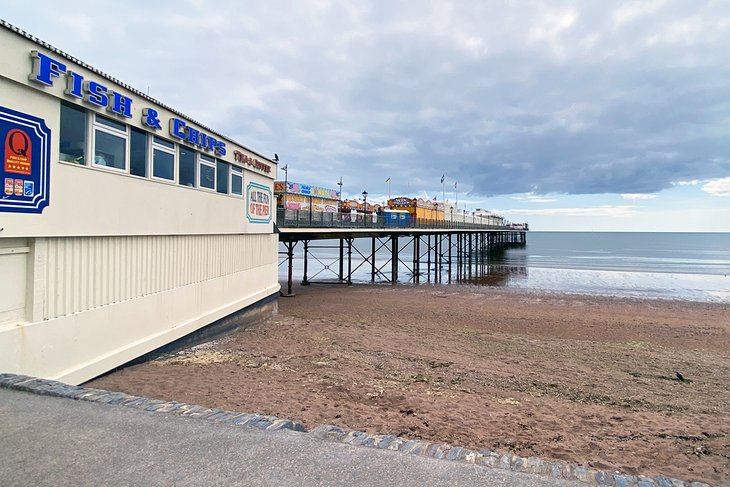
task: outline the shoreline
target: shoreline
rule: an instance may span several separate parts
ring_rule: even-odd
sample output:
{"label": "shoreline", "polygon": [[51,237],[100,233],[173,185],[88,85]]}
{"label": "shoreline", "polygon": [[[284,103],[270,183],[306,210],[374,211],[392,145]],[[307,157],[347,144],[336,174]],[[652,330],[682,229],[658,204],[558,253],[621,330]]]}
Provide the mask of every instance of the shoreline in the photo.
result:
{"label": "shoreline", "polygon": [[[91,382],[90,386],[156,398],[286,417],[311,427],[326,424],[377,434],[386,434],[549,459],[573,461],[601,469],[719,483],[730,475],[730,312],[725,304],[529,292],[473,286],[393,285],[318,285],[296,287],[297,297],[279,299],[280,314],[267,323],[178,354],[124,369]],[[687,380],[679,381],[674,374],[679,370]]]}
{"label": "shoreline", "polygon": [[[525,267],[525,273],[489,273],[459,280],[455,276],[451,282],[446,282],[446,273],[442,270],[441,281],[436,280],[437,273],[423,274],[420,282],[416,283],[411,279],[395,283],[371,281],[368,272],[362,271],[354,276],[352,281],[354,286],[392,286],[477,287],[489,289],[521,292],[638,299],[724,304],[730,304],[730,274],[691,272],[671,272],[638,270],[557,268],[539,267]],[[571,273],[585,276],[593,274],[600,280],[601,276],[612,275],[614,279],[608,279],[598,284],[592,283],[590,279],[576,279],[570,276]],[[346,285],[334,279],[324,281],[310,281],[313,286]],[[708,279],[714,282],[716,289],[707,289],[692,287],[706,285]],[[279,275],[279,282],[283,289],[286,285],[286,276]],[[543,275],[539,277],[529,277],[529,270],[535,270]],[[673,284],[673,279],[684,279],[682,285]],[[633,276],[621,282],[615,276]],[[545,278],[549,273],[553,273],[559,277]],[[301,278],[297,277],[294,281],[298,287]],[[637,282],[644,287],[632,288]],[[510,279],[515,279],[517,283],[509,283]],[[303,271],[297,269],[298,276]],[[527,283],[531,279],[535,282]]]}
{"label": "shoreline", "polygon": [[[386,282],[378,283],[353,281],[353,287],[410,287],[414,288],[423,287],[428,287],[436,289],[447,288],[477,290],[482,289],[486,292],[495,294],[504,293],[508,295],[520,295],[520,294],[550,297],[579,298],[589,298],[604,299],[613,301],[660,302],[694,304],[716,306],[726,306],[730,304],[730,294],[726,300],[705,301],[696,299],[668,296],[657,296],[617,295],[608,293],[555,290],[530,287],[508,286],[492,286],[488,285],[456,282],[448,283],[440,283],[422,282],[418,283],[406,282],[390,283]],[[321,287],[332,287],[347,286],[343,283],[331,282],[312,282],[310,286]],[[297,283],[293,285],[293,290],[305,287]],[[283,289],[287,281],[278,281]],[[686,275],[706,275],[704,274],[693,274]]]}

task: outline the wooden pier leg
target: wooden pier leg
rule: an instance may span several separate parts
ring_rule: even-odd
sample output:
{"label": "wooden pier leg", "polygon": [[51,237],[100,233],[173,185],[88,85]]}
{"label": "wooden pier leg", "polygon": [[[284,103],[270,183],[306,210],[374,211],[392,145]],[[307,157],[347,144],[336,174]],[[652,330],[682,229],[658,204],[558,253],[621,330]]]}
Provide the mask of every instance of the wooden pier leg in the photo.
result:
{"label": "wooden pier leg", "polygon": [[449,284],[451,284],[451,233],[449,233],[449,259],[448,276]]}
{"label": "wooden pier leg", "polygon": [[292,293],[293,277],[293,252],[296,242],[285,242],[285,247],[287,248],[288,268],[287,293],[279,293],[284,297],[291,297],[296,296]]}
{"label": "wooden pier leg", "polygon": [[486,235],[483,231],[480,236],[481,238],[480,252],[481,256],[482,267],[481,272],[482,270],[482,275],[486,275],[487,258]]}
{"label": "wooden pier leg", "polygon": [[465,244],[466,240],[466,233],[462,233],[460,236],[460,248],[459,252],[460,258],[460,272],[461,278],[463,281],[465,274],[466,264],[465,248],[466,248]]}
{"label": "wooden pier leg", "polygon": [[477,265],[481,265],[482,257],[481,248],[482,250],[481,243],[482,232],[478,232],[476,233],[475,234],[475,243],[476,261]]}
{"label": "wooden pier leg", "polygon": [[376,267],[376,263],[375,259],[376,255],[376,238],[372,236],[372,243],[371,264],[371,282],[375,282]]}
{"label": "wooden pier leg", "polygon": [[398,246],[399,244],[398,239],[398,235],[392,235],[391,238],[392,262],[391,263],[391,281],[394,285],[398,279],[398,254],[399,250]]}
{"label": "wooden pier leg", "polygon": [[431,258],[431,235],[427,235],[427,279],[430,283]]}
{"label": "wooden pier leg", "polygon": [[471,272],[472,260],[473,253],[472,236],[473,236],[472,232],[469,232],[468,237],[468,261],[469,269]]}
{"label": "wooden pier leg", "polygon": [[474,263],[476,267],[479,263],[479,234],[480,233],[476,232],[473,235]]}
{"label": "wooden pier leg", "polygon": [[413,252],[416,252],[416,264],[413,268],[416,275],[416,282],[421,282],[421,235],[417,234],[413,236],[413,244],[416,246],[416,250]]}
{"label": "wooden pier leg", "polygon": [[442,258],[442,240],[443,236],[441,234],[437,234],[436,238],[437,240],[436,250],[437,266],[437,281],[440,282],[442,281],[441,275],[442,263],[443,265]]}
{"label": "wooden pier leg", "polygon": [[416,275],[417,271],[416,267],[417,259],[417,255],[416,236],[414,235],[412,239],[412,255],[413,253],[412,263],[413,281],[415,284],[416,280]]}
{"label": "wooden pier leg", "polygon": [[352,286],[352,248],[353,238],[347,238],[347,245],[348,260],[347,283],[348,286]]}
{"label": "wooden pier leg", "polygon": [[303,277],[301,285],[305,286],[309,286],[308,275],[308,251],[309,241],[304,239],[303,265]]}
{"label": "wooden pier leg", "polygon": [[479,235],[479,259],[483,266],[486,259],[486,237],[488,237],[482,231]]}
{"label": "wooden pier leg", "polygon": [[461,273],[461,233],[457,233],[456,236],[456,255],[457,277],[457,281]]}
{"label": "wooden pier leg", "polygon": [[344,239],[340,238],[339,241],[339,279],[341,282],[344,278]]}

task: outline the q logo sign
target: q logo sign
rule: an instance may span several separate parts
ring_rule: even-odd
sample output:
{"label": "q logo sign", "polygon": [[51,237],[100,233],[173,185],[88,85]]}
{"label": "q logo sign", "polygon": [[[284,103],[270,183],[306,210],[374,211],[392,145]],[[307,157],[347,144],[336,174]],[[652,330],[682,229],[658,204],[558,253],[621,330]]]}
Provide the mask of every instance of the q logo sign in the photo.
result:
{"label": "q logo sign", "polygon": [[31,175],[31,171],[32,148],[29,135],[23,130],[19,129],[12,129],[7,133],[5,143],[5,165],[4,169],[6,173],[15,173],[25,175]]}
{"label": "q logo sign", "polygon": [[49,205],[50,183],[50,130],[42,119],[0,106],[0,175],[2,187],[0,195],[0,212],[41,213],[45,207]]}

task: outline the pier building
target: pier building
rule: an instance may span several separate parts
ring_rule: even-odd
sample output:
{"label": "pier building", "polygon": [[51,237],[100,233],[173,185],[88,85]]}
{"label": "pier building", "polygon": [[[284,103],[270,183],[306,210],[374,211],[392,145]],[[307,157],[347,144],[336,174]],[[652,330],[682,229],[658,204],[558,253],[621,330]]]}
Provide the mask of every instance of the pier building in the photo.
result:
{"label": "pier building", "polygon": [[3,184],[0,203],[0,372],[22,373],[78,384],[214,323],[243,324],[274,312],[279,285],[277,279],[277,236],[273,230],[274,207],[273,186],[277,165],[274,161],[58,49],[6,23],[0,21],[0,180]]}

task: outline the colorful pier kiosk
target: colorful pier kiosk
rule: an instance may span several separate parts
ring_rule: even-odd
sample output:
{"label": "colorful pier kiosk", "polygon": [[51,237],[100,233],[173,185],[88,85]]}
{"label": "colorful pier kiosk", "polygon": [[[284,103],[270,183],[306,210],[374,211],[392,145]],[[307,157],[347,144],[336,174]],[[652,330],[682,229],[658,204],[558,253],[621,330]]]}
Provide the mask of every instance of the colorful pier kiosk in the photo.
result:
{"label": "colorful pier kiosk", "polygon": [[275,162],[5,22],[0,22],[0,180],[3,184],[0,205],[0,372],[21,373],[78,384],[213,323],[240,324],[274,312],[279,286],[277,279],[277,236],[273,231]]}
{"label": "colorful pier kiosk", "polygon": [[293,210],[306,210],[316,212],[337,213],[339,209],[339,202],[340,196],[337,190],[318,187],[302,183],[283,181],[276,181],[274,184],[274,190],[277,202],[277,207]]}

